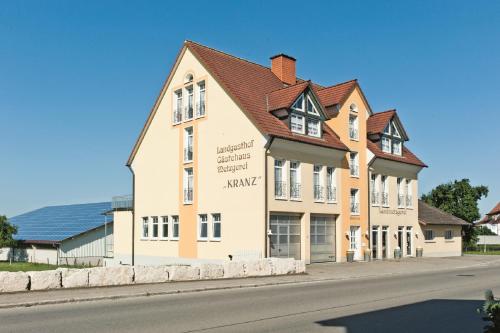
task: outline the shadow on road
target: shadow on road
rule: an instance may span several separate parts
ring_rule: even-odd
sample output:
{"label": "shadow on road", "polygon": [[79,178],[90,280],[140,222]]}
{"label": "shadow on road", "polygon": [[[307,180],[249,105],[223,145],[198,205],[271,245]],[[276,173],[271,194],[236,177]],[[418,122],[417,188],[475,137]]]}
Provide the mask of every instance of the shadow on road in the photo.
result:
{"label": "shadow on road", "polygon": [[347,333],[364,333],[369,332],[374,333],[381,332],[385,333],[400,332],[410,333],[451,332],[482,332],[482,329],[485,324],[482,320],[480,315],[475,310],[483,304],[483,301],[463,300],[452,300],[438,299],[375,311],[333,319],[329,319],[316,322],[317,324],[327,327],[345,327]]}

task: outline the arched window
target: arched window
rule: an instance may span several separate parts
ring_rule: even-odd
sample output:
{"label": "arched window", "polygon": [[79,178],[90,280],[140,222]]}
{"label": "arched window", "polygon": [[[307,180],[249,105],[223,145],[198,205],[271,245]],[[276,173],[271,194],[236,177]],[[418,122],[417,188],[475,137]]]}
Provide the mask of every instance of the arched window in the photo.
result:
{"label": "arched window", "polygon": [[188,83],[189,83],[193,81],[193,74],[190,73],[186,75],[184,82],[185,84]]}
{"label": "arched window", "polygon": [[350,106],[350,111],[353,112],[358,112],[358,108],[356,104],[354,103],[353,102]]}

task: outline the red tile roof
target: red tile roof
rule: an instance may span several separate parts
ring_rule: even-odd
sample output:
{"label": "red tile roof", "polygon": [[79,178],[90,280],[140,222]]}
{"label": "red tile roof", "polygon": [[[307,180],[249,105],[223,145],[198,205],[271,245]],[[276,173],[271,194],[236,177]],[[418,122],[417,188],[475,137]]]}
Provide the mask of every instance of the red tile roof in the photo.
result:
{"label": "red tile roof", "polygon": [[269,93],[268,96],[268,110],[272,111],[284,108],[290,108],[291,106],[298,97],[305,89],[305,88],[309,86],[310,81],[304,81],[294,85],[279,89]]}
{"label": "red tile roof", "polygon": [[371,140],[367,140],[367,146],[370,151],[378,158],[400,162],[414,165],[424,167],[428,166],[419,159],[407,148],[403,146],[402,156],[392,154],[383,152],[376,143],[372,142]]}
{"label": "red tile roof", "polygon": [[273,74],[269,68],[232,56],[222,52],[187,40],[185,45],[205,67],[254,123],[263,133],[273,136],[341,150],[349,150],[331,129],[324,131],[324,135],[321,139],[292,133],[288,126],[267,111],[266,96],[272,92],[284,88],[284,84]]}
{"label": "red tile roof", "polygon": [[357,80],[352,80],[332,86],[319,89],[316,92],[321,101],[324,105],[326,107],[343,103],[345,100],[354,89],[357,84]]}
{"label": "red tile roof", "polygon": [[498,202],[496,206],[488,213],[486,214],[489,215],[495,215],[500,214],[500,202]]}
{"label": "red tile roof", "polygon": [[386,127],[389,122],[393,117],[396,113],[396,110],[390,110],[382,112],[376,113],[370,116],[367,121],[367,133],[368,135],[382,133]]}

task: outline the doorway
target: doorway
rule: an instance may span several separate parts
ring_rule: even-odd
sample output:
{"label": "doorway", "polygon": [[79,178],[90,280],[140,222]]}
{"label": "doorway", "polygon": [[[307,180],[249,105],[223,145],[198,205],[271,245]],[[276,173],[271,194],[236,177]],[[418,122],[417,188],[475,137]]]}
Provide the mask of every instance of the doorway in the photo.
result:
{"label": "doorway", "polygon": [[330,215],[311,215],[310,224],[310,254],[311,262],[321,262],[336,261],[336,253],[335,249],[336,245],[335,238],[335,227],[336,229],[335,217]]}
{"label": "doorway", "polygon": [[360,227],[358,226],[350,226],[350,249],[355,251],[354,252],[354,260],[361,260],[361,234]]}
{"label": "doorway", "polygon": [[372,259],[380,259],[379,256],[379,241],[378,243],[379,235],[379,226],[372,226],[371,242],[372,242],[371,246],[372,252]]}
{"label": "doorway", "polygon": [[270,218],[270,227],[271,231],[270,242],[270,247],[271,257],[286,258],[294,258],[300,261],[301,257],[300,253],[301,241],[300,216],[296,215],[276,215],[272,214]]}
{"label": "doorway", "polygon": [[388,243],[389,231],[388,226],[383,226],[382,229],[382,241],[381,239],[382,245],[382,258],[387,260],[389,251]]}

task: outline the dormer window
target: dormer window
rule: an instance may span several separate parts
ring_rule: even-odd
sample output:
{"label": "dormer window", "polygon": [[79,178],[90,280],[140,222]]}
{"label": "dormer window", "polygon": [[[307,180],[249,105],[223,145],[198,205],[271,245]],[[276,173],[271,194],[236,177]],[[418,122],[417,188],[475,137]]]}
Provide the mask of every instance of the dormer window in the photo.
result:
{"label": "dormer window", "polygon": [[322,135],[321,130],[323,118],[319,111],[317,104],[312,96],[307,93],[302,93],[292,105],[289,115],[289,123],[291,131],[295,133],[302,134],[319,138]]}
{"label": "dormer window", "polygon": [[391,121],[386,127],[383,132],[381,139],[381,148],[383,152],[387,153],[391,153],[397,155],[402,155],[402,149],[403,141],[401,137],[400,133],[394,121]]}

